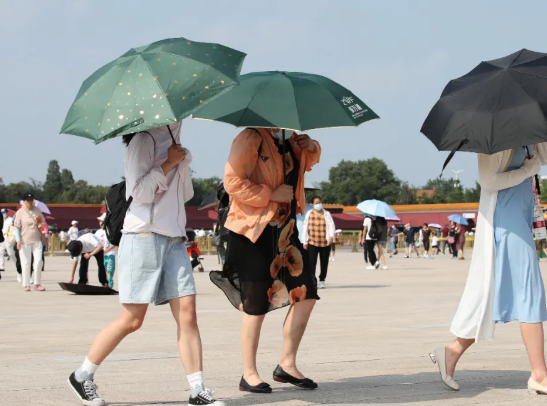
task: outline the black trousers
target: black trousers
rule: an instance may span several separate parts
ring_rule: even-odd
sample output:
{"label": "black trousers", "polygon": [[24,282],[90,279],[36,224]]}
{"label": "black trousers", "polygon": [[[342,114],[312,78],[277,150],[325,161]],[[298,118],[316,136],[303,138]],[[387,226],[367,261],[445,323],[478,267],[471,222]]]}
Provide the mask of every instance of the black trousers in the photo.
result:
{"label": "black trousers", "polygon": [[[103,251],[101,251],[94,256],[97,262],[98,268],[98,277],[101,285],[103,286],[107,285],[108,287],[108,282],[106,274],[106,270],[104,264],[104,255]],[[88,273],[89,259],[86,259],[82,253],[80,260],[81,260],[80,264],[79,273],[79,284],[88,284]]]}
{"label": "black trousers", "polygon": [[309,260],[309,264],[310,268],[315,275],[316,272],[317,260],[318,255],[320,259],[320,274],[319,281],[325,281],[327,276],[331,246],[323,247],[319,247],[309,244],[308,246]]}
{"label": "black trousers", "polygon": [[458,257],[457,242],[453,242],[455,243],[449,244],[449,245],[451,249],[451,254],[452,252],[453,257],[457,258]]}
{"label": "black trousers", "polygon": [[376,240],[366,240],[366,249],[368,254],[368,258],[371,265],[375,265],[377,261],[377,257],[375,252],[374,249],[376,242]]}

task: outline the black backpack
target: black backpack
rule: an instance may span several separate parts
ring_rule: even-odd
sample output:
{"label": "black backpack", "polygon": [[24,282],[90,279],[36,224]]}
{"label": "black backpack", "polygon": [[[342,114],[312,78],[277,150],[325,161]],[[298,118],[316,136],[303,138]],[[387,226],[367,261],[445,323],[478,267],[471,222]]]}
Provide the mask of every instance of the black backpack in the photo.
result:
{"label": "black backpack", "polygon": [[227,242],[229,230],[225,228],[225,224],[227,219],[230,208],[230,199],[229,195],[224,188],[223,182],[219,186],[217,193],[217,199],[219,200],[218,211],[218,222],[217,231],[221,241],[223,242]]}
{"label": "black backpack", "polygon": [[[106,215],[103,222],[107,240],[113,245],[117,247],[119,246],[122,236],[122,230],[127,211],[129,208],[133,199],[132,195],[126,200],[126,181],[121,182],[112,186],[107,193],[106,198]],[[142,131],[152,137],[154,144],[154,153],[155,151],[156,143],[154,138],[148,131]],[[171,133],[169,126],[167,126],[170,133]]]}
{"label": "black backpack", "polygon": [[369,231],[368,229],[368,234],[370,238],[374,240],[378,240],[381,236],[381,226],[380,226],[378,221],[370,217],[371,221],[371,226]]}
{"label": "black backpack", "polygon": [[122,236],[122,229],[127,211],[133,199],[131,195],[126,201],[126,182],[124,181],[112,186],[107,193],[106,198],[106,215],[103,223],[107,239],[113,246],[119,246]]}

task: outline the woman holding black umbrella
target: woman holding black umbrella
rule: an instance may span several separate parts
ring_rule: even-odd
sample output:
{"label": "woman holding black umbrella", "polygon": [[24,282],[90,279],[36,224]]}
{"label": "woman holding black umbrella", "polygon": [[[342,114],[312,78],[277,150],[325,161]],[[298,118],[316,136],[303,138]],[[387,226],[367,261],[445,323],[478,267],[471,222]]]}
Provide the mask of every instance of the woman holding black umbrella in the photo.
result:
{"label": "woman holding black umbrella", "polygon": [[296,214],[305,211],[304,176],[319,160],[321,152],[319,144],[305,135],[294,134],[283,143],[282,130],[258,128],[243,130],[233,143],[225,170],[224,185],[231,198],[231,208],[225,225],[230,231],[226,261],[223,272],[211,272],[211,279],[225,294],[235,308],[245,313],[241,329],[244,371],[240,383],[240,390],[258,393],[270,393],[273,389],[259,377],[256,362],[256,357],[261,329],[266,313],[290,305],[283,329],[283,348],[279,364],[273,373],[273,379],[278,382],[287,383],[306,389],[316,389],[317,384],[303,375],[296,366],[297,352],[315,303],[319,298],[317,294],[317,282],[299,238],[295,220]]}
{"label": "woman holding black umbrella", "polygon": [[535,252],[532,231],[534,200],[532,179],[547,162],[547,91],[544,72],[547,67],[547,54],[522,50],[504,58],[483,62],[466,75],[450,82],[425,122],[422,131],[440,150],[463,150],[477,152],[481,193],[474,250],[466,286],[451,325],[451,332],[458,338],[452,344],[434,351],[431,355],[433,361],[438,363],[443,382],[455,391],[460,387],[452,378],[457,362],[466,350],[477,340],[493,340],[495,324],[518,320],[531,367],[531,375],[527,388],[539,394],[547,394],[547,368],[544,356],[544,333],[542,324],[547,318],[544,286]]}

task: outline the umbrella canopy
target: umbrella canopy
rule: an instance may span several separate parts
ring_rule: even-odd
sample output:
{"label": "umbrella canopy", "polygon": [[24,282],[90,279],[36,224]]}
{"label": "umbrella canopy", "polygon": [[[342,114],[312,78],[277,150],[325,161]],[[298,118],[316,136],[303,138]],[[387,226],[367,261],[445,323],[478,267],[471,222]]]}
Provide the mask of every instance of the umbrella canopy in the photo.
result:
{"label": "umbrella canopy", "polygon": [[466,218],[462,216],[457,214],[455,214],[448,216],[448,218],[449,220],[454,222],[455,223],[463,225],[468,225],[468,222]]}
{"label": "umbrella canopy", "polygon": [[431,223],[433,224],[428,224],[429,229],[430,228],[440,229],[444,228],[439,224],[435,223]]}
{"label": "umbrella canopy", "polygon": [[321,190],[321,186],[316,182],[310,181],[306,179],[305,178],[304,185],[304,189],[307,190]]}
{"label": "umbrella canopy", "polygon": [[250,73],[241,76],[239,86],[232,91],[216,99],[193,114],[194,118],[225,122],[238,127],[253,127],[276,128],[303,131],[323,128],[357,126],[365,122],[379,117],[361,100],[346,88],[323,76],[306,73],[272,71]]}
{"label": "umbrella canopy", "polygon": [[171,124],[186,117],[208,101],[233,88],[239,83],[239,75],[245,54],[230,48],[218,44],[194,42],[183,38],[174,38],[131,49],[122,56],[100,68],[84,81],[66,117],[60,133],[80,136],[91,139],[98,143],[117,136],[146,130]]}
{"label": "umbrella canopy", "polygon": [[535,52],[524,49],[503,58],[483,62],[467,74],[448,83],[443,92],[440,99],[435,105],[424,122],[421,131],[439,150],[450,151],[458,150],[489,154],[519,147],[547,141],[547,54]]}
{"label": "umbrella canopy", "polygon": [[362,202],[357,205],[357,209],[363,212],[363,213],[378,217],[389,218],[397,217],[395,211],[386,203],[382,201],[377,200],[367,200]]}
{"label": "umbrella canopy", "polygon": [[[51,215],[51,213],[47,205],[44,203],[40,201],[35,199],[34,202],[34,204],[42,213]],[[22,207],[24,203],[22,200],[19,202]]]}
{"label": "umbrella canopy", "polygon": [[198,210],[202,210],[215,207],[219,205],[219,201],[217,197],[217,193],[212,193],[208,195],[202,200],[202,201],[198,209]]}
{"label": "umbrella canopy", "polygon": [[386,221],[394,222],[398,222],[402,220],[399,217],[395,216],[391,216],[389,217],[385,217]]}

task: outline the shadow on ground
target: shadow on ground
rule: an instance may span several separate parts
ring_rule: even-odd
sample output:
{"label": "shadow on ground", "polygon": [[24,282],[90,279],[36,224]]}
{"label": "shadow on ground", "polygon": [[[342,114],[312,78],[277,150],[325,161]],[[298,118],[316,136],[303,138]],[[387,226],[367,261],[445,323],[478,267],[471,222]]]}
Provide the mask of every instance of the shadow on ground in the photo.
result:
{"label": "shadow on ground", "polygon": [[[469,399],[491,390],[522,390],[522,396],[529,396],[525,389],[530,372],[511,370],[486,370],[482,371],[458,371],[457,380],[463,388],[458,392],[454,392],[443,385],[437,372],[427,372],[410,375],[393,375],[358,377],[345,379],[336,382],[320,383],[320,389],[313,391],[306,391],[291,387],[285,387],[281,389],[275,389],[273,393],[268,395],[248,394],[241,398],[222,399],[232,406],[247,406],[295,401],[307,403],[330,404],[403,404],[418,402],[432,402],[432,405],[439,405],[441,400]],[[108,405],[125,406],[140,406],[181,405],[187,403],[179,401],[157,401],[148,402],[109,402]],[[514,400],[517,406],[520,392],[513,392]]]}

